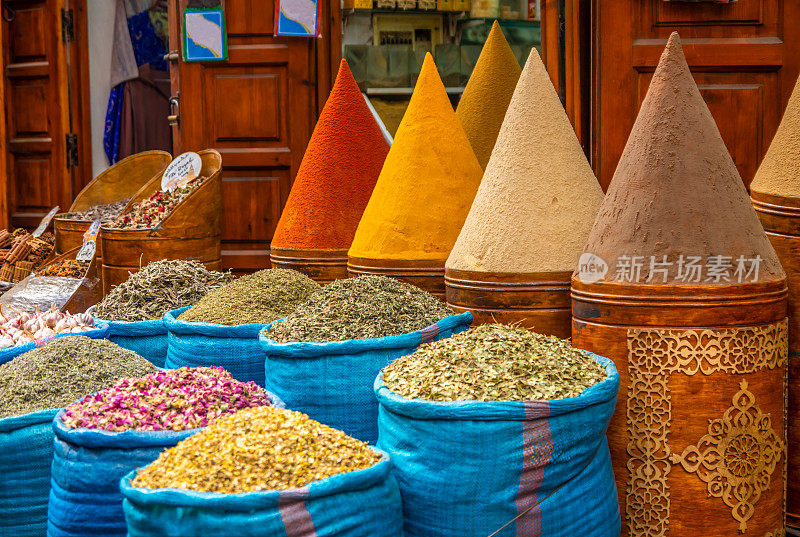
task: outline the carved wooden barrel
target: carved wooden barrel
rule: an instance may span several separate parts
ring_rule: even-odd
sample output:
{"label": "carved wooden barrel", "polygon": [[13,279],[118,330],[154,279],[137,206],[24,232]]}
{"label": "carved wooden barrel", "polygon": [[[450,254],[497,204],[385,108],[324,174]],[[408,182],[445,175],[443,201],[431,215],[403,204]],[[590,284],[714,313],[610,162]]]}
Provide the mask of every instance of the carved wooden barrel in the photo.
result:
{"label": "carved wooden barrel", "polygon": [[571,336],[570,272],[522,273],[518,274],[478,272],[451,269],[447,268],[445,274],[446,296],[448,305],[458,313],[471,311],[475,319],[473,325],[492,323],[519,324],[543,334],[566,338]]}
{"label": "carved wooden barrel", "polygon": [[347,249],[297,249],[279,248],[273,246],[270,250],[270,260],[273,268],[293,269],[306,275],[322,285],[328,284],[338,279],[344,279],[348,277],[347,264]]}
{"label": "carved wooden barrel", "polygon": [[[59,255],[81,245],[83,241],[83,235],[89,228],[91,221],[84,221],[65,218],[65,214],[86,210],[94,206],[108,204],[131,197],[156,175],[164,171],[172,158],[169,153],[162,151],[146,151],[125,158],[103,171],[89,183],[77,196],[68,211],[54,216],[55,252]],[[98,257],[103,257],[98,249]]]}
{"label": "carved wooden barrel", "polygon": [[788,465],[787,490],[787,525],[800,528],[800,257],[800,198],[766,194],[752,190],[751,197],[753,204],[767,235],[781,260],[787,279],[789,293],[788,298],[789,332],[789,353],[787,433]]}
{"label": "carved wooden barrel", "polygon": [[[209,270],[220,270],[221,266],[221,156],[217,151],[209,149],[198,152],[202,160],[201,175],[209,178],[192,193],[164,219],[159,227],[152,229],[126,230],[102,227],[101,237],[103,252],[103,290],[106,295],[111,288],[127,280],[130,273],[137,272],[141,267],[158,260],[193,259],[203,263]],[[159,174],[138,191],[128,206],[147,197],[160,188],[162,174]]]}
{"label": "carved wooden barrel", "polygon": [[393,278],[416,286],[443,300],[445,299],[444,268],[444,260],[438,261],[401,260],[369,259],[354,257],[348,257],[347,270],[350,277],[354,277],[366,275],[379,275]]}

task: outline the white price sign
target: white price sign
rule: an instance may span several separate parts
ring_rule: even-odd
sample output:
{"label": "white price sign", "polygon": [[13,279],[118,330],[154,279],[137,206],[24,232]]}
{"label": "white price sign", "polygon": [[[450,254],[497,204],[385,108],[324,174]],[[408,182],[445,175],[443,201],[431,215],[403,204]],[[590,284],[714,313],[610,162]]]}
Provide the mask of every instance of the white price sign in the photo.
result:
{"label": "white price sign", "polygon": [[76,261],[89,261],[93,259],[96,251],[96,239],[100,226],[100,220],[94,220],[85,234],[84,233],[83,244],[76,256]]}
{"label": "white price sign", "polygon": [[48,226],[55,215],[56,215],[60,208],[59,206],[55,206],[42,220],[37,228],[33,231],[32,236],[34,237],[38,237],[42,235]]}
{"label": "white price sign", "polygon": [[184,186],[195,177],[199,176],[202,166],[202,161],[200,155],[194,152],[186,152],[175,158],[168,166],[164,172],[161,183],[161,189],[166,192],[170,192],[176,188]]}

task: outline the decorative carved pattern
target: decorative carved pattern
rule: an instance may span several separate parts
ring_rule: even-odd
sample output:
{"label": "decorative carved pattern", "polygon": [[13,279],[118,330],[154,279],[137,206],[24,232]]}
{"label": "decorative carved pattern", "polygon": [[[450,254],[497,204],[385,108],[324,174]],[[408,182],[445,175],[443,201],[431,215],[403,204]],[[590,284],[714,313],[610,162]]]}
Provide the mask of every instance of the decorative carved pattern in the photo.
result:
{"label": "decorative carved pattern", "polygon": [[[668,476],[672,468],[671,451],[667,438],[670,432],[672,409],[668,378],[673,373],[709,375],[713,373],[746,374],[766,369],[785,368],[788,355],[788,322],[784,320],[770,325],[719,330],[684,330],[628,329],[628,342],[630,379],[626,411],[629,439],[627,449],[629,478],[626,493],[626,519],[630,537],[664,537],[669,530],[670,502]],[[740,473],[748,465],[745,459],[738,467]]]}
{"label": "decorative carved pattern", "polygon": [[733,396],[732,407],[725,411],[722,418],[709,420],[708,433],[700,439],[696,446],[688,446],[681,455],[672,454],[669,459],[673,463],[679,463],[688,473],[696,473],[700,479],[706,483],[709,496],[722,499],[726,505],[732,508],[732,515],[739,523],[739,532],[747,530],[747,522],[754,514],[754,504],[758,502],[763,492],[769,488],[772,474],[786,447],[773,428],[770,415],[762,413],[755,400],[754,394],[747,390],[748,383],[743,380],[740,384],[741,390]]}

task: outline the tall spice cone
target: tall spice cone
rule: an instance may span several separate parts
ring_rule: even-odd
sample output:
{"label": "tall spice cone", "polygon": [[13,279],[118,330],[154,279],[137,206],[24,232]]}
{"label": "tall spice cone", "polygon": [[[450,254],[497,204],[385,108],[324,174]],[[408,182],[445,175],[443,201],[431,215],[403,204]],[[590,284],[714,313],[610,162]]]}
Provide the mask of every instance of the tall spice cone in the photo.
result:
{"label": "tall spice cone", "polygon": [[481,179],[482,170],[449,101],[431,55],[427,53],[413,94],[355,235],[349,254],[348,270],[351,275],[382,274],[406,281],[444,298],[444,265],[468,213]]}
{"label": "tall spice cone", "polygon": [[495,21],[457,107],[456,114],[461,123],[482,168],[486,168],[508,107],[521,72],[519,64],[505,38],[499,24]]}
{"label": "tall spice cone", "polygon": [[787,354],[786,279],[777,257],[758,220],[739,175],[689,71],[676,33],[672,35],[663,53],[573,279],[573,345],[614,359],[622,379],[617,408],[608,432],[623,517],[623,535],[683,537],[753,535],[783,535],[786,463],[784,398]]}
{"label": "tall spice cone", "polygon": [[786,272],[789,289],[789,366],[788,409],[788,433],[787,524],[800,529],[800,259],[797,254],[800,249],[800,82],[798,82],[789,101],[779,128],[751,184],[751,199],[765,230],[781,261]]}
{"label": "tall spice cone", "polygon": [[517,85],[493,152],[469,215],[446,264],[447,302],[458,311],[471,310],[478,323],[492,322],[521,323],[540,332],[568,339],[571,333],[570,280],[603,199],[603,193],[587,161],[539,55],[535,48],[531,53]]}
{"label": "tall spice cone", "polygon": [[347,277],[347,251],[379,175],[389,149],[388,145],[365,102],[345,60],[342,60],[333,88],[313,132],[273,238],[270,257],[273,267],[290,268],[303,272],[320,283],[328,283],[334,280]]}

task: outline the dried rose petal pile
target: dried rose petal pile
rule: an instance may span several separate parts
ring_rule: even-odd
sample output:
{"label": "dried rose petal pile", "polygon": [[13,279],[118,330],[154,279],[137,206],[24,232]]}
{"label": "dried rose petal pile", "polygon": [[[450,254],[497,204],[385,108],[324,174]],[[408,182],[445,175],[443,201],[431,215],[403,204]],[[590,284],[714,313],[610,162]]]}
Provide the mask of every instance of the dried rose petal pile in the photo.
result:
{"label": "dried rose petal pile", "polygon": [[185,367],[178,369],[157,371],[143,377],[122,379],[111,387],[87,396],[68,406],[62,419],[65,425],[71,428],[89,428],[117,431],[131,430],[152,431],[168,430],[179,431],[206,426],[218,417],[243,409],[271,405],[266,392],[254,382],[238,382],[222,367]]}
{"label": "dried rose petal pile", "polygon": [[206,181],[207,177],[198,176],[187,183],[185,187],[175,189],[169,192],[159,190],[155,192],[148,198],[134,204],[129,211],[119,217],[114,221],[107,224],[109,228],[124,229],[147,229],[157,227],[181,202]]}

